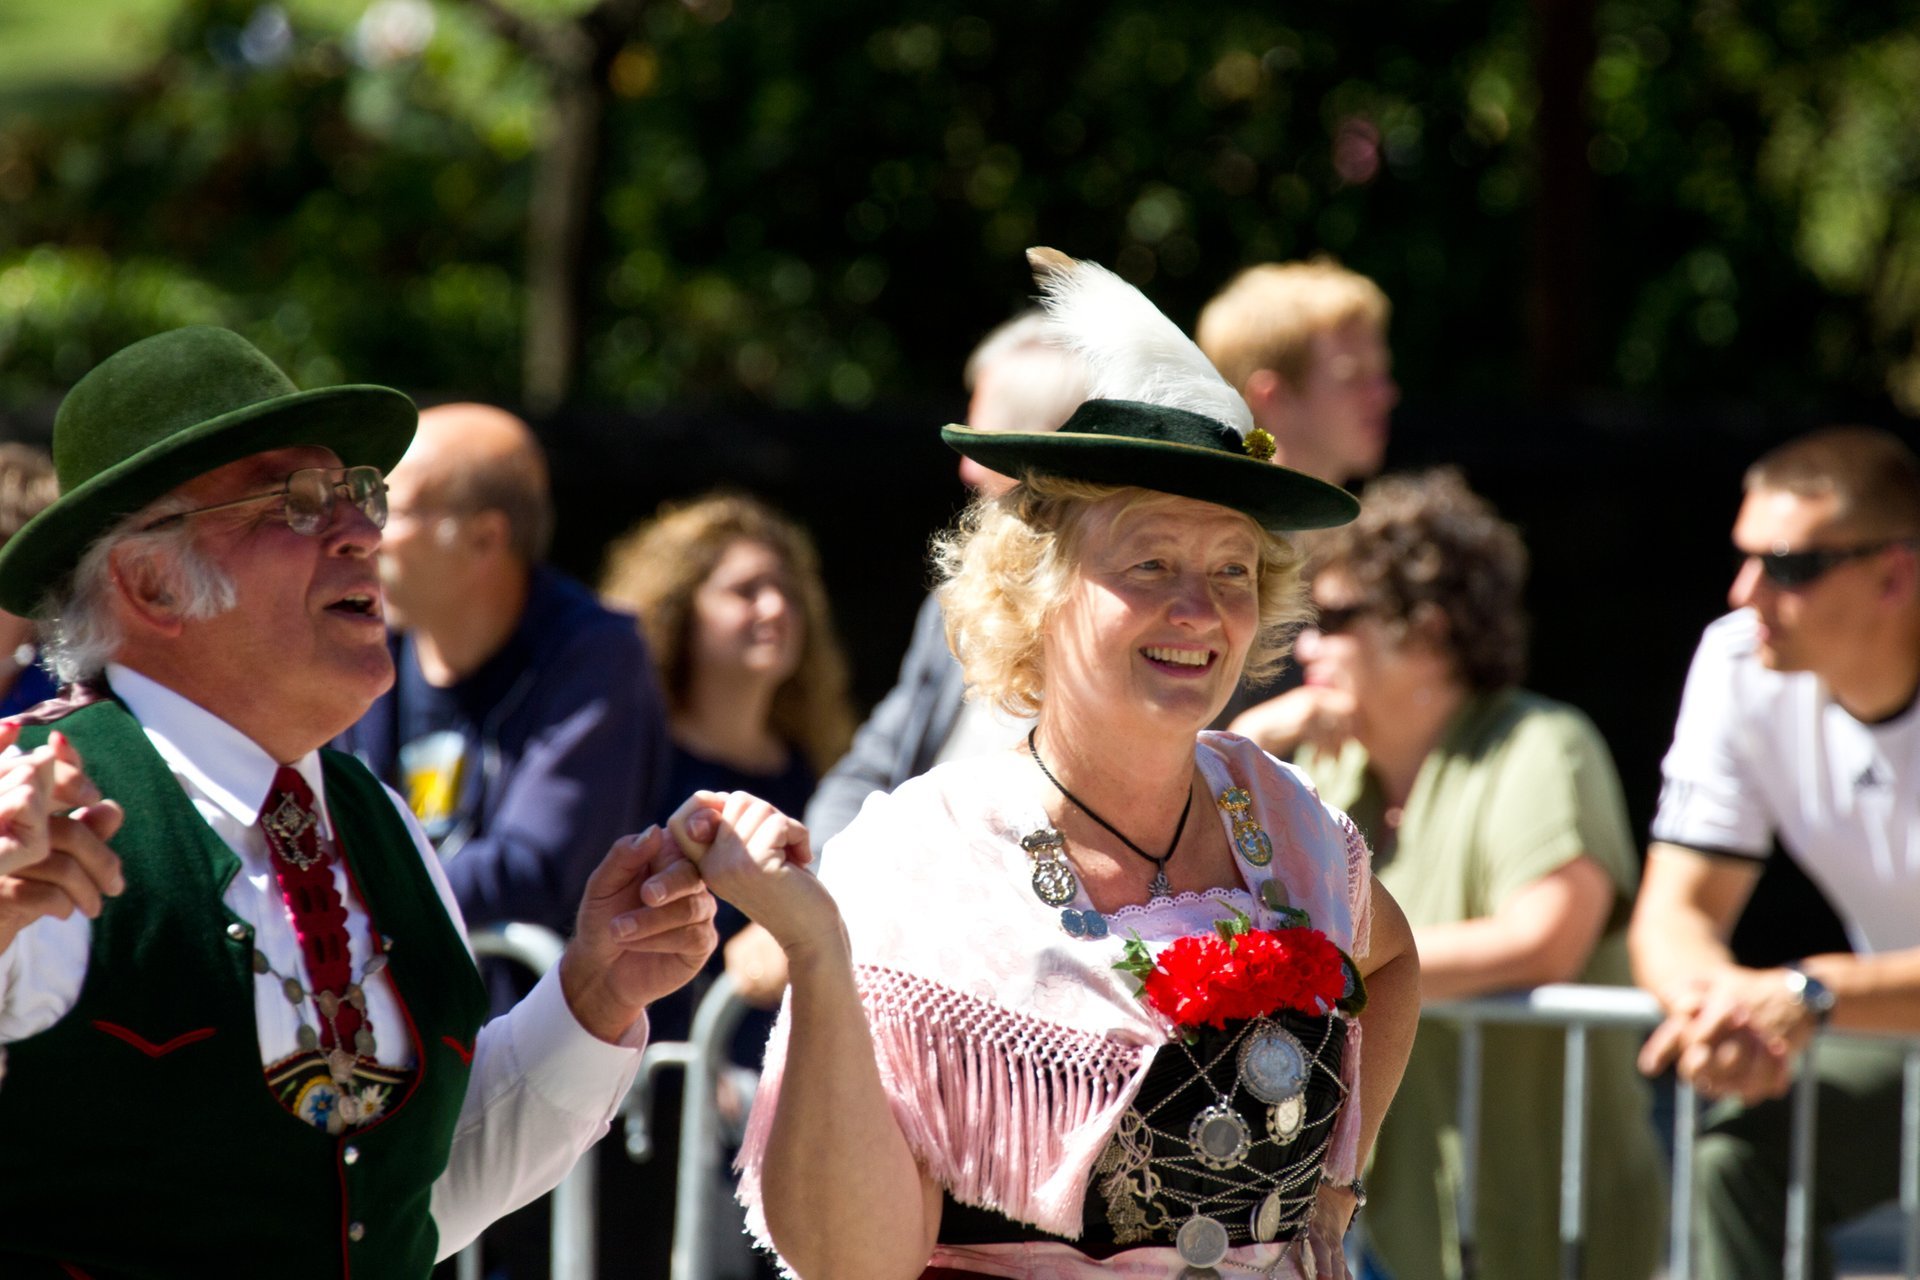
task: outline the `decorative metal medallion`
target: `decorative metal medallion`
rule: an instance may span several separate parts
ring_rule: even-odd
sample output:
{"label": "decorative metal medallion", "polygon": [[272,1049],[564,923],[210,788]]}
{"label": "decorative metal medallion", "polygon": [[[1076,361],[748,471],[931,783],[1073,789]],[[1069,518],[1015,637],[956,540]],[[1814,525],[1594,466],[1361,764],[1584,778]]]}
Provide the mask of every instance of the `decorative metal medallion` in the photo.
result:
{"label": "decorative metal medallion", "polygon": [[1233,841],[1241,856],[1252,865],[1264,867],[1272,861],[1273,846],[1270,838],[1250,816],[1252,798],[1246,790],[1236,786],[1223,790],[1218,799],[1218,806],[1230,816],[1233,829]]}
{"label": "decorative metal medallion", "polygon": [[1258,826],[1250,822],[1235,824],[1234,839],[1242,857],[1251,864],[1264,867],[1271,862],[1273,855],[1273,845],[1267,833]]}
{"label": "decorative metal medallion", "polygon": [[1022,837],[1021,846],[1033,858],[1032,885],[1037,896],[1049,906],[1060,907],[1072,901],[1078,891],[1077,879],[1064,856],[1065,842],[1060,833],[1054,828],[1044,828]]}
{"label": "decorative metal medallion", "polygon": [[1268,1110],[1267,1121],[1270,1136],[1280,1142],[1289,1142],[1298,1137],[1304,1126],[1306,1111],[1304,1093],[1274,1104]]}
{"label": "decorative metal medallion", "polygon": [[1289,909],[1291,905],[1286,888],[1279,880],[1270,878],[1260,883],[1260,899],[1268,909],[1276,912]]}
{"label": "decorative metal medallion", "polygon": [[1149,895],[1151,899],[1166,898],[1171,897],[1171,886],[1164,867],[1162,866],[1157,869],[1156,873],[1149,886]]}
{"label": "decorative metal medallion", "polygon": [[283,844],[279,853],[301,870],[307,870],[321,859],[317,849],[310,853],[299,848],[299,839],[318,821],[311,809],[298,803],[291,794],[283,794],[281,801],[272,812],[261,817],[261,824]]}
{"label": "decorative metal medallion", "polygon": [[1070,867],[1056,857],[1035,862],[1032,874],[1032,886],[1037,896],[1049,906],[1060,907],[1072,901],[1077,891],[1077,881]]}
{"label": "decorative metal medallion", "polygon": [[1308,1054],[1299,1040],[1288,1031],[1270,1024],[1261,1024],[1246,1037],[1239,1051],[1237,1067],[1240,1080],[1255,1097],[1266,1103],[1279,1103],[1303,1094],[1309,1075]]}
{"label": "decorative metal medallion", "polygon": [[1024,850],[1032,857],[1039,857],[1064,850],[1064,839],[1059,831],[1053,828],[1043,828],[1022,837],[1020,842]]}
{"label": "decorative metal medallion", "polygon": [[1277,1236],[1283,1221],[1284,1207],[1278,1190],[1269,1193],[1250,1213],[1249,1230],[1254,1241],[1264,1243],[1273,1241]]}
{"label": "decorative metal medallion", "polygon": [[1251,1147],[1251,1133],[1244,1119],[1228,1103],[1220,1102],[1209,1106],[1200,1112],[1190,1125],[1189,1140],[1195,1159],[1204,1166],[1216,1170],[1227,1170],[1239,1166]]}
{"label": "decorative metal medallion", "polygon": [[1176,1247],[1182,1260],[1192,1267],[1207,1268],[1215,1267],[1226,1258],[1229,1247],[1228,1236],[1225,1226],[1212,1218],[1197,1214],[1182,1224],[1176,1236]]}

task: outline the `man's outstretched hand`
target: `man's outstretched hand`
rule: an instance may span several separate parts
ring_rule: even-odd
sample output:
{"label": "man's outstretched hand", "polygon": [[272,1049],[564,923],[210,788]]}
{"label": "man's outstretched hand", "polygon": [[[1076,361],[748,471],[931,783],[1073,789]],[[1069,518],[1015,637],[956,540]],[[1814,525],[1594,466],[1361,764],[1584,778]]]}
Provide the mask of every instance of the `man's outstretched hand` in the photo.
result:
{"label": "man's outstretched hand", "polygon": [[616,841],[585,887],[575,931],[559,964],[562,989],[575,1018],[593,1035],[612,1044],[622,1041],[649,1004],[679,988],[698,973],[716,946],[715,903],[694,866],[659,827]]}

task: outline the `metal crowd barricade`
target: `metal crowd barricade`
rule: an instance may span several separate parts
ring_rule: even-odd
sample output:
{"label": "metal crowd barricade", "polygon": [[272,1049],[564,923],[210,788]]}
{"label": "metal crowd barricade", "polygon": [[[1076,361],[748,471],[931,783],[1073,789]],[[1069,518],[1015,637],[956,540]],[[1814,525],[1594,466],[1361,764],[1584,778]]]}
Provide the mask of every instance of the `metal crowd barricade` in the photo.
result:
{"label": "metal crowd barricade", "polygon": [[[687,1042],[651,1043],[643,1054],[640,1072],[620,1107],[628,1155],[641,1160],[651,1151],[651,1104],[654,1082],[661,1071],[678,1067],[686,1071],[670,1280],[710,1280],[714,1270],[713,1242],[726,1226],[717,1220],[711,1188],[720,1162],[720,1125],[714,1091],[718,1073],[726,1061],[726,1047],[747,1007],[729,976],[718,975],[696,1010]],[[596,1162],[589,1152],[551,1193],[551,1280],[594,1280],[597,1268],[598,1187]],[[539,926],[514,923],[473,932],[471,939],[476,956],[518,964],[537,978],[558,963],[565,944],[559,936]],[[457,1280],[482,1280],[479,1239],[455,1256]]]}
{"label": "metal crowd barricade", "polygon": [[[1587,1227],[1584,1217],[1588,1032],[1596,1028],[1651,1029],[1662,1016],[1651,994],[1635,989],[1557,983],[1523,992],[1431,1005],[1421,1017],[1457,1025],[1460,1035],[1459,1125],[1463,1167],[1458,1209],[1461,1258],[1468,1280],[1476,1273],[1475,1230],[1484,1027],[1489,1024],[1558,1027],[1565,1033],[1560,1190],[1560,1278],[1578,1280]],[[1813,1153],[1817,1129],[1817,1084],[1810,1069],[1822,1039],[1851,1036],[1829,1029],[1808,1047],[1792,1092],[1792,1121],[1784,1263],[1785,1280],[1805,1280],[1812,1272]],[[1902,1265],[1907,1280],[1920,1279],[1920,1037],[1901,1037],[1906,1046],[1903,1073],[1899,1199],[1904,1226]],[[1690,1280],[1692,1273],[1692,1168],[1699,1109],[1694,1089],[1676,1081],[1668,1280]]]}

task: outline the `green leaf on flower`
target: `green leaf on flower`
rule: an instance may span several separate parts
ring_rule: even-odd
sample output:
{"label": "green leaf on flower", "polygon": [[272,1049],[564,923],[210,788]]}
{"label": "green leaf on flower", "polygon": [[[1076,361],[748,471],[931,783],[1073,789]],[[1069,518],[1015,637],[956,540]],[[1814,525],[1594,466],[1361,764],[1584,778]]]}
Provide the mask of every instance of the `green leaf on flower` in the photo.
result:
{"label": "green leaf on flower", "polygon": [[1254,925],[1250,917],[1236,908],[1230,908],[1233,913],[1231,919],[1215,920],[1213,927],[1218,936],[1232,949],[1236,946],[1236,938],[1251,931]]}
{"label": "green leaf on flower", "polygon": [[1129,941],[1124,945],[1121,959],[1112,966],[1116,970],[1127,973],[1143,982],[1156,968],[1155,958],[1136,931],[1130,931]]}

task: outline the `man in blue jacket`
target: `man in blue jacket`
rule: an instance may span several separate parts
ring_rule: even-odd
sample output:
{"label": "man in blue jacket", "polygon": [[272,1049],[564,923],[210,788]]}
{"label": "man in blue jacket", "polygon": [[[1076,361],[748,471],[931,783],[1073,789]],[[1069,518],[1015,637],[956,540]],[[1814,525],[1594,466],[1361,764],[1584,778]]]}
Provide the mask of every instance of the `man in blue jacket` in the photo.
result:
{"label": "man in blue jacket", "polygon": [[413,443],[388,478],[391,513],[381,556],[397,681],[340,741],[403,794],[433,841],[470,927],[524,920],[564,932],[598,853],[620,835],[640,829],[658,805],[666,746],[663,705],[648,652],[631,618],[605,609],[586,588],[542,564],[553,522],[545,458],[527,425],[497,407],[456,403],[425,410]]}

